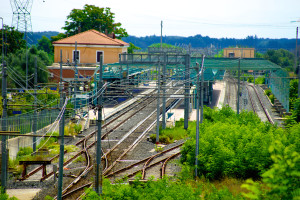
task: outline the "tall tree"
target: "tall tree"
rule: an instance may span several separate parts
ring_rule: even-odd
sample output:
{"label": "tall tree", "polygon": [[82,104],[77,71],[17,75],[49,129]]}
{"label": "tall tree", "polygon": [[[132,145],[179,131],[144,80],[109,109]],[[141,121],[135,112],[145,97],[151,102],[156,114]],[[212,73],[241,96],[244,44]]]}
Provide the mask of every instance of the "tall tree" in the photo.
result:
{"label": "tall tree", "polygon": [[[16,30],[15,29],[14,27],[10,27],[6,25],[4,27],[3,33],[4,31],[4,51],[6,54],[13,53],[22,48],[25,48],[26,44],[26,41],[22,38],[24,38],[24,33],[22,33]],[[2,35],[0,38],[0,52],[2,55]],[[2,29],[0,29],[1,34],[2,33]]]}
{"label": "tall tree", "polygon": [[293,71],[294,61],[294,54],[287,50],[283,49],[278,49],[280,50],[269,50],[265,53],[264,58],[271,61],[272,62],[282,67],[287,69],[289,71]]}
{"label": "tall tree", "polygon": [[41,36],[43,37],[39,40],[38,39],[38,44],[37,46],[38,50],[42,50],[49,54],[53,54],[53,46],[50,40],[50,39],[45,36]]}
{"label": "tall tree", "polygon": [[119,38],[125,37],[129,36],[125,29],[121,27],[121,23],[115,23],[114,18],[115,18],[115,14],[111,12],[110,8],[102,8],[91,5],[86,4],[83,9],[73,9],[71,12],[67,17],[67,21],[65,21],[65,27],[62,29],[66,30],[66,34],[69,36],[77,34],[79,32],[79,28],[82,31],[93,29],[99,30],[101,32],[105,33],[106,30],[108,34],[115,33],[116,37]]}

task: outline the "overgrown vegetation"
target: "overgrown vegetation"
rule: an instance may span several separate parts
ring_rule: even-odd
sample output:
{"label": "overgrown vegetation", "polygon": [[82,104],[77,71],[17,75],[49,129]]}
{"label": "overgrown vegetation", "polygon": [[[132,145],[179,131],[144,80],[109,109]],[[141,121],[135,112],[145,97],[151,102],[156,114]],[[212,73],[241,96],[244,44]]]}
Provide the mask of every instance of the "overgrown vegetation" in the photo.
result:
{"label": "overgrown vegetation", "polygon": [[[229,107],[224,107],[220,110],[216,109],[205,108],[204,113],[204,120],[200,127],[198,175],[199,179],[196,182],[193,177],[195,166],[195,134],[196,122],[189,122],[189,128],[185,131],[188,138],[181,151],[182,155],[181,159],[182,165],[181,173],[172,179],[165,177],[164,179],[155,181],[151,180],[146,183],[139,181],[139,175],[131,186],[121,182],[111,184],[106,179],[103,188],[103,194],[100,198],[95,192],[89,190],[85,199],[299,199],[300,197],[300,123],[288,129],[282,129],[269,123],[264,123],[252,112],[243,112],[238,115]],[[182,129],[183,121],[179,121],[175,129]]]}
{"label": "overgrown vegetation", "polygon": [[[168,144],[172,143],[176,140],[179,140],[184,138],[187,137],[188,133],[183,127],[182,125],[183,123],[183,119],[179,119],[181,120],[175,123],[175,127],[168,127],[165,129],[160,129],[159,136],[159,141],[164,144]],[[150,137],[151,140],[154,144],[156,140],[156,134],[151,134]]]}
{"label": "overgrown vegetation", "polygon": [[268,90],[264,90],[266,91],[264,92],[266,96],[270,99],[271,103],[274,104],[275,97],[274,94],[273,95],[271,89],[266,89]]}

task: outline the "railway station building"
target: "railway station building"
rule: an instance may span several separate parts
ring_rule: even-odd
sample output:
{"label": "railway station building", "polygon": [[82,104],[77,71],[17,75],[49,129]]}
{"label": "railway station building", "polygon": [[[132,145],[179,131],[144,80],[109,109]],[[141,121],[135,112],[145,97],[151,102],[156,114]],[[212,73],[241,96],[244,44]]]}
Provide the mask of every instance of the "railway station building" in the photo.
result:
{"label": "railway station building", "polygon": [[223,49],[224,53],[223,51],[223,56],[226,58],[254,58],[255,56],[255,49],[253,48],[225,48]]}

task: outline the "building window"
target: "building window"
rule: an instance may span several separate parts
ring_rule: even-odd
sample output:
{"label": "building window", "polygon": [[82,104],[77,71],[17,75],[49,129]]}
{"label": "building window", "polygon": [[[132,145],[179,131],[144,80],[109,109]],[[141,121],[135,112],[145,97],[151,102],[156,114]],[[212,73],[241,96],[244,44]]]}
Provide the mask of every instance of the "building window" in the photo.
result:
{"label": "building window", "polygon": [[234,58],[235,56],[236,55],[232,52],[228,54],[230,55],[228,57],[230,58]]}
{"label": "building window", "polygon": [[80,52],[78,49],[77,51],[73,50],[73,61],[74,63],[76,59],[78,64],[79,62],[80,64]]}
{"label": "building window", "polygon": [[102,56],[102,59],[104,63],[104,55],[103,57],[104,52],[102,51],[96,51],[96,63],[99,63],[100,61],[100,56]]}

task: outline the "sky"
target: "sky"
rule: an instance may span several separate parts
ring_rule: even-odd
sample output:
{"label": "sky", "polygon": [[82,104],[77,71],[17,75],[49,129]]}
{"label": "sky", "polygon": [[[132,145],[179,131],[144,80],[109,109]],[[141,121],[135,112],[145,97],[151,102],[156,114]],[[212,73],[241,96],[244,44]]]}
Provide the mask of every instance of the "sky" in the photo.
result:
{"label": "sky", "polygon": [[[161,21],[163,21],[163,27],[162,34],[168,36],[193,36],[198,34],[215,38],[244,38],[255,35],[260,38],[296,38],[296,26],[300,27],[300,0],[200,0],[186,0],[182,1],[174,0],[153,0],[149,1],[137,0],[34,0],[30,0],[33,1],[31,12],[32,31],[56,31],[63,32],[62,28],[65,24],[65,22],[72,9],[83,9],[85,4],[94,5],[100,7],[110,7],[112,12],[115,13],[115,21],[122,23],[122,27],[126,29],[129,35],[139,36],[161,35]],[[3,19],[4,23],[11,26],[13,13],[11,5],[14,1],[25,2],[29,0],[0,0],[0,15]]]}

